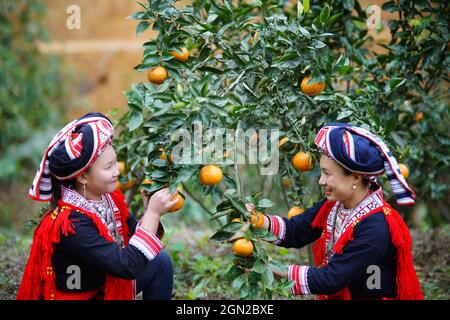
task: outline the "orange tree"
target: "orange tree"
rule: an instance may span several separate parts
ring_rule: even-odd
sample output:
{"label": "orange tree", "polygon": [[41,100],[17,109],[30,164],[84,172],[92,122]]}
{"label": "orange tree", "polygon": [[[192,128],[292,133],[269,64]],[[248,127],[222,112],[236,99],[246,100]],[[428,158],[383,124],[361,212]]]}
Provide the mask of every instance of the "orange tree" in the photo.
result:
{"label": "orange tree", "polygon": [[[127,172],[121,177],[122,181],[136,181],[127,194],[133,208],[139,205],[139,189],[144,178],[153,181],[143,187],[150,193],[168,184],[173,191],[181,183],[186,193],[193,196],[218,224],[218,230],[211,238],[220,241],[248,240],[235,242],[230,254],[236,256],[227,273],[227,277],[242,298],[271,297],[273,293],[285,294],[290,285],[287,281],[275,281],[271,268],[281,268],[279,264],[268,256],[259,240],[274,240],[274,236],[259,227],[256,219],[246,209],[246,203],[253,203],[256,211],[270,213],[277,199],[268,192],[274,184],[280,187],[285,205],[307,207],[320,196],[317,183],[318,168],[314,167],[313,139],[319,128],[330,121],[345,121],[368,127],[386,139],[397,157],[410,164],[413,186],[424,200],[443,199],[446,180],[439,180],[437,173],[448,168],[448,105],[440,87],[447,81],[448,73],[439,70],[448,67],[448,32],[444,25],[445,17],[444,2],[414,1],[410,4],[389,2],[384,5],[384,10],[400,12],[399,19],[389,26],[393,36],[384,54],[376,54],[368,49],[371,42],[366,25],[367,13],[354,1],[330,1],[328,5],[318,1],[298,1],[292,2],[269,0],[241,1],[219,1],[197,0],[190,5],[174,7],[174,0],[141,2],[142,10],[129,17],[138,20],[137,33],[141,33],[150,27],[158,32],[156,37],[143,44],[143,58],[135,70],[148,73],[149,82],[134,84],[126,94],[129,109],[118,121],[120,136],[117,141],[120,158],[127,163]],[[250,166],[237,165],[236,158],[241,151],[237,147],[208,162],[219,165],[224,178],[209,177],[214,183],[203,183],[198,173],[206,163],[179,163],[172,152],[179,142],[171,138],[176,130],[184,129],[193,134],[198,123],[202,124],[201,132],[212,128],[250,129],[273,128],[280,132],[278,180],[266,176],[259,191],[254,176],[249,177]],[[210,141],[206,140],[191,148],[200,154],[207,150]],[[212,210],[202,201],[210,196],[215,205]],[[248,139],[258,141],[261,137],[253,134]],[[424,30],[435,36],[425,37]],[[420,172],[428,172],[430,180]],[[194,195],[199,189],[202,196]]]}

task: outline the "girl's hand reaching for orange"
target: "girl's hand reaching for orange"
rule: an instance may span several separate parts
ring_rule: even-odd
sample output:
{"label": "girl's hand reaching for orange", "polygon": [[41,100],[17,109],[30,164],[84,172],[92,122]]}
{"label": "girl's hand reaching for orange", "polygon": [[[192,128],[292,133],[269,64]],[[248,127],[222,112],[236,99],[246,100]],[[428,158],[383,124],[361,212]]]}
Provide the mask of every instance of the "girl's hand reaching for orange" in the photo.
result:
{"label": "girl's hand reaching for orange", "polygon": [[[175,197],[178,192],[170,193],[169,188],[163,188],[153,194],[150,198],[147,203],[146,214],[153,214],[161,216],[168,212],[179,200]],[[144,204],[145,206],[145,201]]]}

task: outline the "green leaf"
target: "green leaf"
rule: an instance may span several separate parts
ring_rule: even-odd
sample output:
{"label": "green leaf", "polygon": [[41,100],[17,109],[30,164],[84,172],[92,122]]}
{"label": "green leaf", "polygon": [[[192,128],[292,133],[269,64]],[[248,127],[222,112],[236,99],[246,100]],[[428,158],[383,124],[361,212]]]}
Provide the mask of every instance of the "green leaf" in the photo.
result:
{"label": "green leaf", "polygon": [[392,90],[401,86],[406,83],[406,79],[402,79],[396,78],[397,79],[393,79],[389,81],[389,86],[391,90]]}
{"label": "green leaf", "polygon": [[231,222],[219,230],[220,231],[226,232],[234,234],[235,233],[239,230],[241,229],[242,225],[239,223]]}
{"label": "green leaf", "polygon": [[232,286],[234,289],[239,290],[240,290],[242,286],[246,283],[246,274],[243,274],[241,275],[233,281]]}
{"label": "green leaf", "polygon": [[264,273],[267,269],[267,265],[261,260],[257,260],[254,264],[252,270],[257,273],[261,274]]}
{"label": "green leaf", "polygon": [[297,0],[297,16],[298,18],[302,15],[304,11],[304,7],[301,1],[299,0]]}
{"label": "green leaf", "polygon": [[345,110],[347,111],[343,111],[338,114],[337,119],[337,120],[341,120],[348,117],[352,114],[353,114],[353,111],[349,110]]}
{"label": "green leaf", "polygon": [[138,25],[136,29],[136,36],[138,36],[143,32],[150,26],[150,22],[148,21],[141,21]]}
{"label": "green leaf", "polygon": [[214,240],[219,241],[219,242],[227,240],[233,236],[235,234],[233,233],[221,231],[218,231],[209,239]]}
{"label": "green leaf", "polygon": [[260,208],[269,208],[273,206],[274,205],[272,201],[268,199],[262,199],[260,200],[259,200],[256,206]]}
{"label": "green leaf", "polygon": [[128,125],[128,129],[130,132],[133,131],[139,127],[143,122],[143,114],[140,112],[132,112],[130,118]]}
{"label": "green leaf", "polygon": [[168,163],[167,164],[167,160],[160,159],[156,159],[152,161],[152,165],[158,167],[163,168],[161,167],[166,167]]}
{"label": "green leaf", "polygon": [[326,4],[322,9],[320,13],[320,20],[323,25],[327,20],[329,17],[330,13],[330,9],[328,5]]}
{"label": "green leaf", "polygon": [[233,280],[237,278],[244,273],[244,270],[237,265],[233,265],[227,272],[225,275],[225,278],[228,280]]}
{"label": "green leaf", "polygon": [[338,67],[338,71],[340,75],[347,75],[351,73],[352,73],[353,69],[353,67],[349,65],[342,65]]}
{"label": "green leaf", "polygon": [[304,11],[305,15],[309,10],[310,8],[310,4],[309,0],[304,0],[303,3]]}
{"label": "green leaf", "polygon": [[270,288],[272,285],[274,280],[274,276],[272,271],[268,268],[267,267],[265,271],[262,275],[262,280],[266,285],[266,286]]}
{"label": "green leaf", "polygon": [[271,260],[269,263],[269,268],[280,273],[289,271],[288,270],[288,267],[282,263],[276,260]]}
{"label": "green leaf", "polygon": [[136,12],[132,14],[127,17],[126,19],[129,19],[140,20],[144,17],[146,13],[144,12]]}

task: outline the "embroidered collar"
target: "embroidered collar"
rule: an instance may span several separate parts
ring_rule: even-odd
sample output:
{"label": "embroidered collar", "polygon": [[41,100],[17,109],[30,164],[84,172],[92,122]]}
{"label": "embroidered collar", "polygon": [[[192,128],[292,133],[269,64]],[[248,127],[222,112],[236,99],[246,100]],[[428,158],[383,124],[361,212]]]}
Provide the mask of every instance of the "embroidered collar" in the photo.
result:
{"label": "embroidered collar", "polygon": [[[353,225],[354,226],[360,221],[363,216],[372,211],[379,208],[383,207],[384,202],[383,198],[382,189],[378,184],[377,189],[374,190],[365,198],[354,208],[350,209],[349,216],[345,220],[340,229],[337,233],[338,237],[334,238],[334,229],[336,218],[336,216],[341,208],[343,208],[342,203],[338,201],[332,208],[329,214],[327,219],[326,232],[326,248],[328,260],[332,257],[334,253],[333,250],[334,244],[338,241],[340,236],[344,233],[347,228]],[[348,209],[344,209],[347,211]]]}
{"label": "embroidered collar", "polygon": [[87,211],[97,214],[96,210],[94,210],[93,205],[97,205],[101,203],[102,205],[106,203],[112,207],[113,212],[119,211],[117,207],[112,199],[109,194],[102,195],[102,200],[97,201],[89,200],[84,197],[79,193],[75,190],[62,186],[61,187],[61,197],[62,201]]}

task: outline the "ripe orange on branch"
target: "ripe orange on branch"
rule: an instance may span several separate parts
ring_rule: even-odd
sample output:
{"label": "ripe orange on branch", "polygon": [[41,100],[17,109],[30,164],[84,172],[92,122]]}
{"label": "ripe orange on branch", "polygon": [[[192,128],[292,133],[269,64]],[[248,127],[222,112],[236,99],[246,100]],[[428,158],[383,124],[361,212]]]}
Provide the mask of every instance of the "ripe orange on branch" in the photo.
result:
{"label": "ripe orange on branch", "polygon": [[175,59],[181,62],[185,62],[189,57],[189,50],[188,52],[187,48],[183,48],[181,49],[182,53],[180,53],[175,50],[172,51],[172,55],[173,55]]}
{"label": "ripe orange on branch", "polygon": [[250,256],[253,252],[254,248],[252,241],[247,240],[243,238],[236,240],[233,244],[233,252],[234,254],[239,256],[246,257]]}
{"label": "ripe orange on branch", "polygon": [[179,210],[183,207],[184,203],[184,199],[180,194],[176,194],[172,199],[178,198],[178,202],[167,211],[171,212],[174,212]]}
{"label": "ripe orange on branch", "polygon": [[257,229],[259,229],[263,227],[264,223],[264,216],[261,212],[257,212],[257,213],[251,215],[251,219],[250,221],[253,226]]}
{"label": "ripe orange on branch", "polygon": [[278,146],[279,148],[283,146],[285,143],[289,141],[288,137],[282,137],[284,138],[280,139]]}
{"label": "ripe orange on branch", "polygon": [[153,68],[148,71],[148,80],[153,83],[158,85],[163,83],[168,76],[168,72],[167,71],[164,67],[160,66],[158,66]]}
{"label": "ripe orange on branch", "polygon": [[288,219],[290,219],[294,216],[299,215],[297,214],[301,214],[305,211],[304,209],[297,206],[293,206],[295,207],[290,208],[288,212]]}
{"label": "ripe orange on branch", "polygon": [[215,165],[207,165],[203,167],[202,167],[199,173],[199,177],[201,185],[206,185],[208,186],[215,185],[220,183],[223,177],[223,174],[222,169]]}
{"label": "ripe orange on branch", "polygon": [[409,174],[409,170],[407,166],[401,163],[398,164],[398,165],[400,169],[400,171],[402,175],[405,179],[408,178]]}
{"label": "ripe orange on branch", "polygon": [[141,183],[144,185],[154,184],[153,183],[153,181],[151,179],[145,178],[143,182]]}
{"label": "ripe orange on branch", "polygon": [[293,167],[300,171],[308,171],[312,169],[313,167],[312,159],[312,155],[309,153],[304,152],[300,151],[294,157],[292,161]]}
{"label": "ripe orange on branch", "polygon": [[282,181],[282,186],[286,188],[291,188],[293,184],[292,180],[291,179],[287,177],[283,177],[281,181]]}
{"label": "ripe orange on branch", "polygon": [[325,83],[321,82],[313,83],[308,83],[312,78],[311,76],[307,76],[302,80],[301,84],[301,88],[302,92],[309,96],[315,95],[321,93],[325,88]]}
{"label": "ripe orange on branch", "polygon": [[128,182],[122,183],[119,180],[116,184],[116,188],[117,188],[122,191],[125,191],[133,187],[136,181],[133,177],[133,179],[126,181]]}
{"label": "ripe orange on branch", "polygon": [[124,161],[119,161],[119,169],[120,175],[125,175],[126,173],[126,166]]}
{"label": "ripe orange on branch", "polygon": [[417,122],[421,121],[422,119],[423,121],[424,116],[423,112],[420,111],[416,113],[414,117],[414,120]]}

